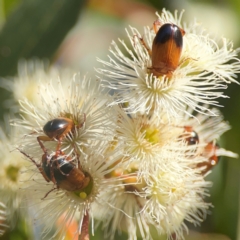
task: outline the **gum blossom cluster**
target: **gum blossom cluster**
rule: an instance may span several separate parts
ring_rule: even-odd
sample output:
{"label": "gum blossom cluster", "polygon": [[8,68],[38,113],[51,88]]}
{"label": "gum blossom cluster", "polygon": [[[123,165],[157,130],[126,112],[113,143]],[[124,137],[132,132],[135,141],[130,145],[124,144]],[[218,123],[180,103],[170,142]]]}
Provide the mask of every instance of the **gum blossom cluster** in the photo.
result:
{"label": "gum blossom cluster", "polygon": [[[214,40],[204,31],[199,23],[195,22],[189,25],[181,25],[181,15],[173,15],[164,9],[153,25],[140,30],[130,27],[127,31],[128,41],[112,42],[108,61],[99,60],[104,66],[97,70],[97,80],[69,72],[55,70],[46,70],[36,64],[37,73],[30,75],[34,80],[36,92],[28,98],[19,99],[21,118],[12,120],[12,124],[22,132],[17,148],[20,158],[24,158],[28,164],[24,174],[28,177],[21,186],[21,194],[35,192],[28,200],[34,208],[34,218],[36,223],[42,225],[42,238],[64,239],[73,221],[78,221],[78,226],[73,232],[80,239],[90,239],[89,225],[94,233],[94,226],[100,224],[106,239],[114,239],[115,233],[121,231],[127,233],[129,240],[136,240],[138,236],[144,239],[183,239],[187,231],[187,222],[197,225],[205,219],[211,205],[205,201],[211,183],[204,178],[211,173],[213,166],[217,164],[220,156],[237,157],[237,155],[220,147],[217,142],[219,138],[229,127],[216,107],[218,97],[225,97],[222,92],[228,84],[236,81],[236,75],[240,69],[240,63],[237,57],[239,49],[234,50],[231,42],[225,39]],[[12,89],[19,83],[16,77]],[[18,91],[27,91],[18,87]]]}

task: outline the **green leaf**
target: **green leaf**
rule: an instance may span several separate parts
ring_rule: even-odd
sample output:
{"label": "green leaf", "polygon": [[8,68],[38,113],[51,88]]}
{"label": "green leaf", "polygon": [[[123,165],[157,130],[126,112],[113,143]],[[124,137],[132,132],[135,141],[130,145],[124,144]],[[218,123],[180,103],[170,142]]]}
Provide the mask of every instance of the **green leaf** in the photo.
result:
{"label": "green leaf", "polygon": [[3,5],[3,10],[5,14],[6,17],[10,12],[12,12],[12,11],[19,3],[23,1],[24,0],[1,0]]}
{"label": "green leaf", "polygon": [[8,18],[0,34],[0,76],[14,75],[17,71],[17,64],[19,59],[23,58],[27,59],[35,57],[42,58],[51,58],[62,41],[69,29],[74,25],[78,18],[80,9],[84,7],[85,0],[24,0],[19,6]]}

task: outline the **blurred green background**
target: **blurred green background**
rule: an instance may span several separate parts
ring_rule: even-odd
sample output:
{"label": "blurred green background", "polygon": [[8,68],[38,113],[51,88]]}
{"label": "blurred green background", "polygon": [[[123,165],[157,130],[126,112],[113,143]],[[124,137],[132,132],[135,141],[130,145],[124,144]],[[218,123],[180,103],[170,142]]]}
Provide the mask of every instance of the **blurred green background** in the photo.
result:
{"label": "blurred green background", "polygon": [[[30,59],[34,58],[49,59],[51,63],[70,68],[94,76],[94,67],[100,66],[96,61],[96,56],[105,60],[108,53],[108,49],[112,39],[116,40],[119,38],[126,39],[125,28],[131,25],[141,30],[147,25],[151,25],[155,18],[155,12],[165,8],[172,11],[185,9],[184,20],[190,21],[196,18],[201,22],[212,35],[216,34],[233,40],[235,49],[240,46],[240,0],[169,0],[165,1],[161,0],[123,0],[119,1],[111,0],[91,0],[87,1],[81,0],[0,0],[0,79],[16,75],[17,71],[17,64],[19,59]],[[215,207],[211,209],[211,213],[203,224],[198,228],[192,230],[207,233],[217,233],[227,236],[223,239],[240,239],[239,188],[240,159],[229,159],[223,158],[208,178],[214,183],[210,191],[211,201]],[[229,99],[220,99],[220,103],[225,107],[220,109],[233,128],[221,138],[221,145],[227,149],[240,154],[240,87],[232,83],[225,92]],[[20,219],[16,228],[8,232],[0,239],[13,240],[24,240],[31,239],[28,234],[29,230]],[[7,91],[0,88],[0,117],[2,121],[4,115],[8,114],[9,109],[5,107],[5,100],[9,98],[11,94]],[[202,235],[191,239],[221,239],[210,235]],[[101,239],[101,232],[91,239]],[[116,236],[116,239],[128,239],[124,234],[121,238]]]}

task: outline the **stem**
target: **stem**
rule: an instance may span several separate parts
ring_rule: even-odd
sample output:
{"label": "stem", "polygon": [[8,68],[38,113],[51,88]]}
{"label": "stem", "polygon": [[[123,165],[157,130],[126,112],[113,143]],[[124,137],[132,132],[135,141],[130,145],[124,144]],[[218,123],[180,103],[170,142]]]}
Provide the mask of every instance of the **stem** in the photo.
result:
{"label": "stem", "polygon": [[87,240],[91,239],[89,237],[89,215],[87,211],[85,215],[84,214],[83,222],[81,228],[81,232],[79,236],[78,240]]}

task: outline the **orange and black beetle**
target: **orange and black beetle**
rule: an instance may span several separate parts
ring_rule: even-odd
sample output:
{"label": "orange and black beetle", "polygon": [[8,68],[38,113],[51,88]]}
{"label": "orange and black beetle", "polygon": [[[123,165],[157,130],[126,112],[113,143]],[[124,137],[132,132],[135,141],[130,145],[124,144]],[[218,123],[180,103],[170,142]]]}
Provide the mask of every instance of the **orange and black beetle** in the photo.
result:
{"label": "orange and black beetle", "polygon": [[152,67],[150,68],[153,75],[158,76],[166,75],[167,77],[171,76],[173,71],[178,67],[181,55],[183,44],[183,38],[185,31],[174,24],[170,23],[166,23],[161,26],[158,31],[153,41],[151,59],[152,57]]}
{"label": "orange and black beetle", "polygon": [[85,122],[86,120],[86,116],[87,115],[83,114],[83,120],[80,124],[76,124],[72,119],[64,117],[55,118],[55,119],[49,121],[44,125],[43,130],[46,135],[47,136],[38,136],[37,139],[40,145],[41,145],[41,141],[47,141],[58,140],[58,144],[56,150],[56,157],[61,147],[61,142],[67,134],[71,132],[72,134],[75,130],[75,126],[77,128],[81,128]]}
{"label": "orange and black beetle", "polygon": [[90,180],[90,176],[82,171],[79,163],[78,167],[73,163],[71,158],[67,156],[60,150],[59,150],[58,154],[53,154],[49,155],[42,143],[42,148],[44,153],[42,156],[41,164],[37,163],[33,158],[18,148],[19,151],[33,162],[39,170],[42,175],[47,182],[53,182],[57,186],[51,190],[46,194],[44,198],[52,191],[60,188],[69,191],[78,191],[83,189],[89,184]]}

